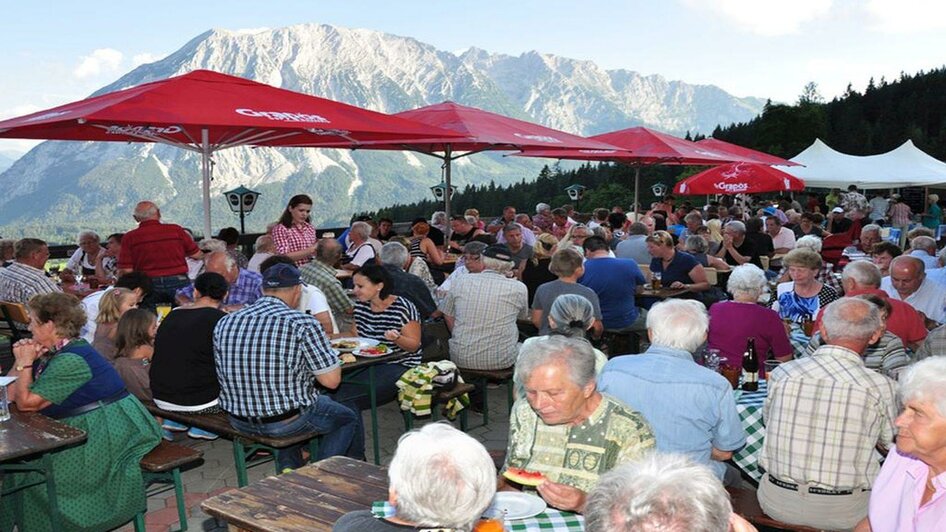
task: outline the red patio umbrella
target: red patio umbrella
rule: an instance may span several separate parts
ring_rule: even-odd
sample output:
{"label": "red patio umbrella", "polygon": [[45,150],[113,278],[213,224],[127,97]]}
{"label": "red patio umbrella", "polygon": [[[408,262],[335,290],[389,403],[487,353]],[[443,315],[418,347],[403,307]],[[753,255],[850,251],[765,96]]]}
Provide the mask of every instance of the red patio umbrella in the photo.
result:
{"label": "red patio umbrella", "polygon": [[[467,140],[437,140],[430,142],[413,142],[409,145],[399,142],[366,142],[363,147],[374,149],[411,150],[443,160],[444,179],[448,192],[451,182],[451,161],[484,151],[545,150],[555,152],[573,150],[600,150],[627,155],[622,151],[604,142],[571,134],[529,122],[508,117],[476,108],[448,101],[399,113],[394,116],[446,130],[464,136]],[[445,197],[445,211],[449,220],[450,210],[449,192]]]}
{"label": "red patio umbrella", "polygon": [[[544,150],[525,150],[520,156],[601,161],[628,164],[635,167],[634,196],[636,205],[639,201],[639,176],[641,166],[660,165],[716,165],[743,160],[741,157],[711,149],[680,138],[643,127],[636,127],[593,136],[588,139],[604,142],[616,147],[616,150],[571,150],[559,152]],[[635,204],[635,213],[639,211]]]}
{"label": "red patio umbrella", "polygon": [[734,155],[741,158],[762,164],[781,166],[803,166],[798,163],[759,151],[713,138],[708,138],[695,142],[699,145],[707,147],[716,151]]}
{"label": "red patio umbrella", "polygon": [[460,139],[462,135],[404,119],[313,96],[274,87],[243,78],[205,70],[198,70],[183,75],[131,87],[0,122],[0,138],[19,138],[90,141],[158,142],[201,153],[203,179],[204,233],[210,235],[210,157],[214,151],[240,146],[331,146],[338,148],[349,148],[376,141],[409,143],[417,140]]}
{"label": "red patio umbrella", "polygon": [[785,172],[768,165],[753,163],[731,163],[706,170],[677,183],[674,188],[674,194],[688,195],[724,194],[728,195],[783,191],[799,191],[804,189],[805,185],[803,181]]}

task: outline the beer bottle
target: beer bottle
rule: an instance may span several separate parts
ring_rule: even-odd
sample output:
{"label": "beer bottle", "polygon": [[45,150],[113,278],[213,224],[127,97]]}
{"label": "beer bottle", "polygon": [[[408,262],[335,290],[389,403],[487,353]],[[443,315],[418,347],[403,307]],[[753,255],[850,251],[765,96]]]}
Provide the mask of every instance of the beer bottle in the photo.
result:
{"label": "beer bottle", "polygon": [[746,349],[743,356],[742,366],[743,368],[742,376],[743,376],[742,390],[747,391],[758,391],[759,369],[759,360],[757,355],[753,336],[747,339]]}

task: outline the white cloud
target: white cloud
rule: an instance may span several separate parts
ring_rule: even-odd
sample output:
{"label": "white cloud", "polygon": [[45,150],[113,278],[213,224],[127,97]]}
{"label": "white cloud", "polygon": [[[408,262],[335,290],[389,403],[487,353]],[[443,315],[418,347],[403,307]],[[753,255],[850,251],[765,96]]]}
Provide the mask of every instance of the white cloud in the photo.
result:
{"label": "white cloud", "polygon": [[91,54],[80,58],[80,62],[73,72],[76,78],[83,79],[109,73],[117,72],[122,63],[123,55],[120,51],[109,48],[95,49]]}
{"label": "white cloud", "polygon": [[141,65],[155,62],[160,60],[167,56],[167,54],[154,54],[146,52],[134,55],[132,59],[132,66],[133,68]]}
{"label": "white cloud", "polygon": [[782,0],[683,0],[684,4],[712,12],[727,19],[743,30],[765,36],[779,36],[797,33],[803,24],[825,16],[830,11],[833,2],[829,0],[796,0],[789,2]]}
{"label": "white cloud", "polygon": [[903,34],[946,29],[946,4],[940,0],[869,0],[865,7],[868,14],[873,20],[871,25],[872,29],[886,33]]}

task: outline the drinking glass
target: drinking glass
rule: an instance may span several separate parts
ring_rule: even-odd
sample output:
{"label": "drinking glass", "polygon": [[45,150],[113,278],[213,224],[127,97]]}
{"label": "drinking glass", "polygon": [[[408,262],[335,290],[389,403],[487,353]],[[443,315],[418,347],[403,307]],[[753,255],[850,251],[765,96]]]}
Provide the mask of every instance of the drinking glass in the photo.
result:
{"label": "drinking glass", "polygon": [[9,409],[8,399],[7,392],[7,385],[0,385],[0,422],[8,421],[11,417]]}
{"label": "drinking glass", "polygon": [[655,290],[660,290],[662,286],[662,272],[652,272],[652,288]]}
{"label": "drinking glass", "polygon": [[705,367],[715,372],[719,372],[721,363],[720,350],[716,349],[707,348],[704,352],[704,358],[703,362]]}

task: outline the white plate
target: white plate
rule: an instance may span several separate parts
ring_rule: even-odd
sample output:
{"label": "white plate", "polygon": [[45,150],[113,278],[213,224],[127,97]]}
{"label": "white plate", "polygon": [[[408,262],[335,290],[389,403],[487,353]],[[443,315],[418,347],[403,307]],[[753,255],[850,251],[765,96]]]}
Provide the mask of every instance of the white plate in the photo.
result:
{"label": "white plate", "polygon": [[362,353],[362,348],[358,348],[354,350],[353,349],[352,354],[356,356],[368,358],[372,358],[386,356],[392,353],[392,351],[389,347],[388,351],[380,354],[370,354]]}
{"label": "white plate", "polygon": [[342,341],[350,341],[359,343],[358,347],[347,349],[339,349],[332,347],[332,348],[337,354],[341,352],[352,352],[360,348],[377,346],[380,342],[374,339],[359,337],[345,337],[341,338],[337,338],[330,341],[330,345]]}
{"label": "white plate", "polygon": [[484,513],[484,517],[491,518],[498,518],[502,517],[508,520],[527,519],[545,511],[547,506],[544,500],[535,495],[525,493],[508,491],[496,492],[494,499]]}

